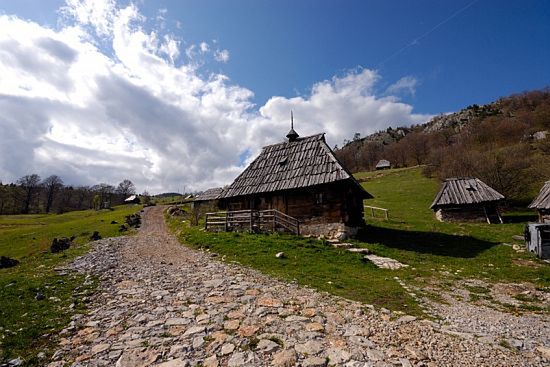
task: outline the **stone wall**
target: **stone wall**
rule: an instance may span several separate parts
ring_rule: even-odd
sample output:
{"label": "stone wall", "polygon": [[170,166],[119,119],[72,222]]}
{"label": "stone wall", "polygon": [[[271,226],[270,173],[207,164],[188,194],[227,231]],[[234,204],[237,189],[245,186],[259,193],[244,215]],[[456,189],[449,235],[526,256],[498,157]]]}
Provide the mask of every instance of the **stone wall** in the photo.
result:
{"label": "stone wall", "polygon": [[307,222],[300,225],[300,234],[306,236],[308,235],[318,237],[323,236],[328,239],[332,239],[343,240],[350,237],[355,236],[358,232],[360,228],[358,227],[351,227],[347,226],[343,223],[317,223]]}

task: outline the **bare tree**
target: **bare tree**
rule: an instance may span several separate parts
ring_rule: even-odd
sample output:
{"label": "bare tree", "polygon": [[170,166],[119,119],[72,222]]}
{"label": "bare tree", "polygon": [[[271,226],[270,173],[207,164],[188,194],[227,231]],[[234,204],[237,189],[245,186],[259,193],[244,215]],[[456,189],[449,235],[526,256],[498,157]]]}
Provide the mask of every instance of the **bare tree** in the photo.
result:
{"label": "bare tree", "polygon": [[42,185],[45,189],[46,193],[46,202],[45,209],[46,213],[49,213],[55,196],[58,191],[63,187],[63,181],[58,175],[52,175],[43,180]]}
{"label": "bare tree", "polygon": [[118,187],[116,189],[116,193],[124,197],[124,199],[131,195],[135,194],[135,185],[130,180],[126,179],[123,180],[123,181],[119,183]]}
{"label": "bare tree", "polygon": [[28,214],[31,206],[39,190],[40,181],[40,177],[36,174],[32,174],[24,176],[17,180],[17,184],[24,190],[23,205],[22,214]]}

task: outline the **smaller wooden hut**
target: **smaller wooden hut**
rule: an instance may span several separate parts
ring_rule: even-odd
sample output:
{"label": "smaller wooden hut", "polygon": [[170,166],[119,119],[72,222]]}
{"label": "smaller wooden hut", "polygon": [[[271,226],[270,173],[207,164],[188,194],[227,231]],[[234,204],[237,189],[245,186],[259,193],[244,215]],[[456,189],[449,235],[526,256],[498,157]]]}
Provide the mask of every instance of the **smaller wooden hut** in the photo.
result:
{"label": "smaller wooden hut", "polygon": [[529,208],[533,208],[537,209],[539,216],[539,222],[544,223],[550,223],[550,181],[547,181],[541,189],[538,195],[529,206]]}
{"label": "smaller wooden hut", "polygon": [[214,210],[219,207],[219,198],[223,191],[223,187],[218,187],[214,188],[210,188],[199,194],[195,197],[192,203],[192,206],[194,209],[205,208],[207,207]]}
{"label": "smaller wooden hut", "polygon": [[127,204],[138,204],[140,203],[140,199],[139,196],[135,195],[132,195],[130,196],[124,200],[124,203]]}
{"label": "smaller wooden hut", "polygon": [[437,219],[441,221],[478,221],[492,223],[502,223],[502,219],[499,212],[499,204],[504,198],[504,196],[477,178],[449,178],[444,181],[441,189],[435,198],[430,208],[435,211]]}
{"label": "smaller wooden hut", "polygon": [[391,165],[390,161],[383,159],[382,159],[376,164],[375,169],[377,170],[391,169]]}

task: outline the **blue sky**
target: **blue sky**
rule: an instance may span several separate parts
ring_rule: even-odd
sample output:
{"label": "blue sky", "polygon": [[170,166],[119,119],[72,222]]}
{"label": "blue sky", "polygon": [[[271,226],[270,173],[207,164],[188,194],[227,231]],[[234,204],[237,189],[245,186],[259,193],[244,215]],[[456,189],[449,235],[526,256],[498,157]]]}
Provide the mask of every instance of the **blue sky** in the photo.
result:
{"label": "blue sky", "polygon": [[[215,40],[231,53],[231,61],[223,65],[207,64],[204,68],[225,73],[236,83],[254,91],[256,104],[262,105],[272,96],[293,96],[307,93],[313,84],[358,66],[378,70],[384,78],[384,84],[377,86],[382,90],[405,75],[413,76],[418,82],[414,95],[405,92],[400,98],[414,105],[416,111],[434,114],[457,110],[473,103],[486,103],[508,94],[550,86],[550,3],[544,0],[510,1],[485,0],[471,1],[407,1],[313,0],[293,1],[237,0],[233,1],[207,0],[172,1],[168,0],[143,0],[136,2],[151,22],[155,22],[159,9],[166,9],[166,27],[187,43]],[[58,9],[64,1],[40,0],[5,1],[0,7],[5,13],[18,15],[55,26]]]}
{"label": "blue sky", "polygon": [[172,191],[184,186],[196,190],[229,183],[264,146],[282,140],[288,128],[290,110],[294,110],[297,131],[302,135],[325,131],[329,144],[338,145],[358,132],[364,136],[386,127],[421,123],[440,113],[454,112],[473,103],[484,104],[510,94],[550,86],[550,1],[335,1],[317,0],[289,1],[237,0],[233,1],[109,0],[7,0],[0,3],[0,107],[5,112],[0,118],[0,180],[7,182],[34,171],[44,176],[55,173],[74,184],[89,184],[101,181],[115,183],[127,177],[151,191]]}

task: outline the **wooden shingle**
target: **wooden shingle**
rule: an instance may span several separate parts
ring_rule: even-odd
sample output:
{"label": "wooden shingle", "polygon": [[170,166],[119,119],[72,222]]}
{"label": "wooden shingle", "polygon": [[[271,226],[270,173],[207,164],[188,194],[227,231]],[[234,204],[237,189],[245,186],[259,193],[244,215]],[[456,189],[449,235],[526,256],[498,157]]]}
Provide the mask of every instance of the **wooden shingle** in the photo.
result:
{"label": "wooden shingle", "polygon": [[547,181],[543,187],[541,189],[538,195],[529,206],[529,208],[543,209],[547,209],[550,210],[550,181]]}
{"label": "wooden shingle", "polygon": [[465,205],[478,204],[492,202],[496,202],[504,199],[504,196],[477,178],[450,178],[445,180],[441,189],[435,198],[431,206],[432,209],[436,209],[440,207],[458,205]]}
{"label": "wooden shingle", "polygon": [[223,198],[302,188],[345,180],[352,180],[364,194],[364,198],[372,197],[341,164],[325,141],[324,134],[319,134],[301,138],[290,141],[264,147],[261,153],[235,180],[222,194],[219,198]]}

